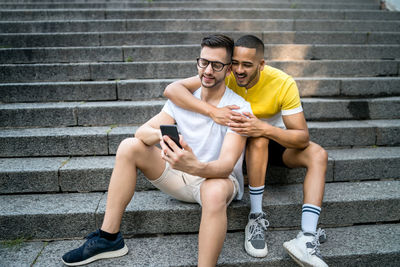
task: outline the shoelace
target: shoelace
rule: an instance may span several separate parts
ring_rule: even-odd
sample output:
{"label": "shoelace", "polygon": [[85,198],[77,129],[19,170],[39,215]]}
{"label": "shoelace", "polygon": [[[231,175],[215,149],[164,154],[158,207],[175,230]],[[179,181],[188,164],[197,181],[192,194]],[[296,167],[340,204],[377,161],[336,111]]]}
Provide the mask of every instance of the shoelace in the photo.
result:
{"label": "shoelace", "polygon": [[264,231],[266,231],[268,226],[269,226],[269,221],[262,217],[264,216],[261,215],[255,219],[253,224],[250,228],[250,235],[249,240],[262,240],[264,236]]}
{"label": "shoelace", "polygon": [[95,237],[100,236],[100,232],[98,230],[96,231],[91,233],[84,238],[90,241],[89,242],[87,245],[87,247],[92,247],[95,242],[94,236]]}
{"label": "shoelace", "polygon": [[317,230],[317,234],[316,234],[320,243],[321,244],[325,242],[326,242],[327,238],[327,236],[325,230],[324,230],[320,228]]}
{"label": "shoelace", "polygon": [[313,246],[311,253],[313,255],[315,255],[319,257],[320,258],[322,258],[322,256],[319,249],[320,243],[320,238],[321,236],[324,243],[326,239],[326,235],[325,230],[324,230],[320,228],[317,231],[315,236],[312,242],[311,243]]}
{"label": "shoelace", "polygon": [[94,231],[96,232],[93,232],[86,236],[85,239],[90,239],[96,236],[99,236],[100,235],[99,231]]}

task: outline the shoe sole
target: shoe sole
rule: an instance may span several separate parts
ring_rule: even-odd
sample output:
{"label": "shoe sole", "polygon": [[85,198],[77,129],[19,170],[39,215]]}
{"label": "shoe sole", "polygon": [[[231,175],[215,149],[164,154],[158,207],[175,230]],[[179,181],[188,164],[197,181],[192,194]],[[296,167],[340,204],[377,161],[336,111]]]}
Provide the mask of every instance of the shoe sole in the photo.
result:
{"label": "shoe sole", "polygon": [[[301,259],[295,254],[300,254],[296,248],[294,248],[285,242],[283,245],[284,248],[289,255],[299,266],[306,267],[313,267],[315,266],[308,263],[301,261]],[[327,264],[326,266],[328,266]]]}
{"label": "shoe sole", "polygon": [[120,257],[126,255],[128,252],[129,251],[127,245],[126,247],[126,243],[123,248],[120,249],[115,251],[105,252],[95,255],[83,261],[79,262],[71,263],[66,263],[62,258],[62,261],[65,265],[70,266],[78,266],[88,264],[94,261],[102,259],[113,258]]}
{"label": "shoe sole", "polygon": [[257,253],[252,251],[252,248],[248,248],[250,247],[248,246],[246,240],[245,242],[245,250],[250,256],[258,258],[263,258],[267,256],[268,252],[268,251],[267,249],[264,253],[264,251],[261,253]]}
{"label": "shoe sole", "polygon": [[303,267],[313,267],[313,266],[303,262],[293,253],[292,252],[291,250],[298,251],[294,248],[289,246],[288,244],[284,243],[283,246],[286,251],[293,260],[299,265]]}

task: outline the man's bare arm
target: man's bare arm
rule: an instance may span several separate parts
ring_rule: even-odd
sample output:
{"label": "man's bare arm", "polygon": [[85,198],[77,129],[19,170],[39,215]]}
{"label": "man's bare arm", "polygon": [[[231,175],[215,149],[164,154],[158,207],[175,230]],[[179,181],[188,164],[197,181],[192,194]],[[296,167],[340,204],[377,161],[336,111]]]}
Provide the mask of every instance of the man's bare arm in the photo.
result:
{"label": "man's bare arm", "polygon": [[309,145],[309,134],[307,125],[304,117],[304,113],[301,112],[296,114],[283,116],[283,121],[287,129],[283,129],[271,125],[266,122],[260,120],[250,113],[243,113],[247,116],[238,116],[232,119],[236,122],[228,124],[230,128],[238,133],[253,137],[258,137],[262,136],[275,141],[287,148],[292,148],[303,149]]}
{"label": "man's bare arm", "polygon": [[164,142],[168,142],[168,143],[174,151],[169,150],[165,144],[161,143],[162,148],[164,153],[168,153],[163,158],[170,163],[172,168],[180,170],[198,176],[208,178],[226,178],[231,174],[236,163],[244,149],[246,139],[247,138],[234,133],[229,133],[225,136],[218,160],[207,162],[207,163],[198,161],[196,157],[193,154],[190,147],[186,143],[181,141],[181,144],[185,150],[180,150],[171,139],[165,136]]}
{"label": "man's bare arm", "polygon": [[282,116],[285,125],[287,129],[282,129],[277,127],[271,126],[267,127],[266,134],[267,137],[279,143],[283,146],[287,148],[293,148],[302,149],[306,148],[309,144],[309,133],[305,118],[304,119],[304,114],[305,113],[301,112],[296,114]]}
{"label": "man's bare arm", "polygon": [[199,76],[195,76],[182,80],[176,81],[168,85],[164,91],[164,96],[171,100],[175,104],[185,109],[189,110],[208,116],[211,111],[213,107],[205,102],[202,101],[194,97],[193,94],[196,90],[200,88],[201,84]]}
{"label": "man's bare arm", "polygon": [[171,100],[175,104],[182,108],[196,112],[209,117],[213,119],[217,123],[223,125],[227,125],[230,121],[230,117],[239,114],[232,110],[240,108],[234,105],[218,108],[199,99],[195,98],[192,94],[201,86],[201,82],[198,76],[192,77],[174,82],[168,85],[164,91],[164,96]]}
{"label": "man's bare arm", "polygon": [[161,112],[152,118],[140,127],[138,129],[135,134],[135,137],[139,139],[144,143],[149,146],[154,145],[160,142],[161,138],[161,132],[159,128],[161,128],[159,126],[163,124],[174,124],[175,120],[169,115],[166,112],[162,111]]}
{"label": "man's bare arm", "polygon": [[246,142],[246,137],[233,133],[229,133],[225,136],[218,160],[206,163],[206,167],[201,170],[199,176],[209,178],[215,178],[228,177],[232,172],[235,166],[235,165],[244,149]]}

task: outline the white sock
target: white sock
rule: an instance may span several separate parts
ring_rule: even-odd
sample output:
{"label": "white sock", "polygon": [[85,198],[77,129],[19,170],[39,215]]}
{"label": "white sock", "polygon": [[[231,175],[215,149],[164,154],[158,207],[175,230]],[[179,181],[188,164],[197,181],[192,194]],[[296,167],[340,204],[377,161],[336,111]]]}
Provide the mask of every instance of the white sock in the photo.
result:
{"label": "white sock", "polygon": [[321,208],[317,206],[310,204],[304,204],[302,207],[302,216],[301,227],[303,232],[317,233],[316,232],[319,217],[321,210]]}
{"label": "white sock", "polygon": [[266,186],[254,187],[249,186],[250,194],[251,209],[250,213],[261,213],[262,211],[262,200],[263,199],[264,187]]}

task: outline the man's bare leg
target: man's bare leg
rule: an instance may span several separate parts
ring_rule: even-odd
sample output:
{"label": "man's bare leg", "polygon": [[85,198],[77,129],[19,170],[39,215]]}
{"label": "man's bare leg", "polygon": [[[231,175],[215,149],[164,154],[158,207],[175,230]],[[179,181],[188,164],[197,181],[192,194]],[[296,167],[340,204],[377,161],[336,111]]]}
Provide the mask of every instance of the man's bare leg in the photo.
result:
{"label": "man's bare leg", "polygon": [[62,260],[66,265],[71,266],[85,265],[93,261],[105,258],[110,258],[119,257],[128,253],[128,249],[119,231],[122,217],[126,207],[132,198],[135,189],[137,174],[136,174],[138,167],[151,179],[156,179],[161,175],[165,167],[165,162],[161,159],[160,150],[153,146],[146,146],[141,140],[134,138],[128,138],[121,142],[117,152],[115,165],[109,186],[105,216],[101,229],[91,233],[87,241],[81,246],[68,252],[62,256]]}
{"label": "man's bare leg", "polygon": [[199,246],[198,267],[204,267],[215,266],[219,255],[222,249],[226,234],[227,228],[227,203],[233,194],[234,188],[233,182],[229,179],[208,179],[203,182],[200,190],[202,205],[202,213],[199,234]]}
{"label": "man's bare leg", "polygon": [[247,140],[246,153],[246,164],[249,183],[249,188],[251,208],[248,222],[245,229],[245,240],[244,244],[246,252],[253,257],[265,257],[268,252],[267,244],[265,238],[265,232],[269,223],[266,219],[266,215],[263,211],[262,206],[265,181],[266,172],[268,160],[268,151],[269,139],[262,137],[255,138],[250,138]]}
{"label": "man's bare leg", "polygon": [[163,172],[165,168],[165,161],[161,159],[160,153],[160,149],[154,146],[147,146],[140,140],[136,138],[127,138],[120,143],[117,153],[115,164],[109,185],[105,215],[101,230],[110,233],[116,233],[119,231],[122,217],[126,207],[129,203],[134,195],[137,177],[137,169],[139,169],[150,179],[157,179]]}
{"label": "man's bare leg", "polygon": [[303,190],[304,194],[303,199],[303,203],[306,203],[321,207],[324,193],[325,181],[325,177],[327,168],[328,156],[327,152],[320,146],[316,143],[310,142],[310,144],[307,148],[303,150],[291,149],[286,149],[283,155],[283,161],[285,165],[291,168],[303,167],[307,168],[307,171],[303,185]]}
{"label": "man's bare leg", "polygon": [[286,242],[283,245],[287,252],[296,262],[300,262],[307,266],[314,266],[325,267],[329,266],[323,260],[319,248],[319,244],[320,236],[325,236],[324,231],[316,230],[317,226],[323,198],[328,157],[327,153],[322,147],[317,144],[310,142],[309,146],[303,150],[286,149],[283,155],[283,162],[289,167],[306,167],[307,171],[303,187],[303,199],[301,231],[296,238]]}
{"label": "man's bare leg", "polygon": [[249,185],[252,187],[259,187],[265,185],[265,178],[268,160],[268,149],[269,139],[262,137],[258,137],[254,138],[248,138],[246,148],[246,164],[247,174],[249,181]]}

